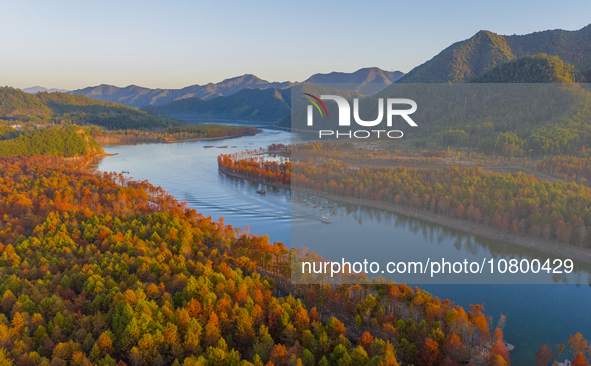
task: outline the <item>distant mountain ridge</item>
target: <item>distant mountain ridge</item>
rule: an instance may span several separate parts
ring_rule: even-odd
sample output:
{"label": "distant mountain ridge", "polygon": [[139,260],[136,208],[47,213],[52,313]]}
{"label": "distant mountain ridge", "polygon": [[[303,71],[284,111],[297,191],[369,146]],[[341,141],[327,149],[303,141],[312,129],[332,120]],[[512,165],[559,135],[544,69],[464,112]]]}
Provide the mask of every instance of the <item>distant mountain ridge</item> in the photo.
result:
{"label": "distant mountain ridge", "polygon": [[[187,98],[158,106],[149,106],[143,109],[151,113],[161,115],[167,115],[175,118],[195,120],[223,120],[269,122],[275,122],[289,116],[293,108],[301,107],[305,103],[300,97],[304,92],[316,95],[327,94],[335,94],[346,98],[363,97],[360,93],[349,90],[332,89],[322,86],[309,83],[298,83],[287,89],[280,89],[273,88],[264,90],[247,88],[229,96],[223,96],[208,100],[204,100],[197,98]],[[299,96],[292,101],[292,96]]]}
{"label": "distant mountain ridge", "polygon": [[156,106],[148,106],[143,109],[152,113],[156,112],[161,113],[178,118],[186,118],[200,120],[219,119],[267,122],[275,122],[280,118],[290,113],[290,109],[289,105],[285,100],[290,91],[286,89],[280,90],[275,88],[267,89],[253,89],[247,88],[228,96],[222,96],[208,100],[204,100],[196,97],[177,100],[167,104]]}
{"label": "distant mountain ridge", "polygon": [[[241,76],[223,80],[222,82],[203,85],[193,85],[178,89],[153,89],[132,85],[122,88],[115,86],[103,84],[72,91],[69,94],[84,95],[97,100],[114,102],[137,108],[161,105],[188,98],[197,98],[203,100],[209,100],[221,96],[230,96],[246,88],[257,89],[275,89],[282,90],[299,83],[285,82],[269,82],[251,74],[246,74]],[[335,72],[328,74],[314,74],[303,83],[317,84],[322,83],[331,83],[335,84],[352,83],[358,84],[358,92],[365,94],[373,94],[385,88],[404,74],[399,71],[386,71],[375,67],[359,69],[353,73]]]}
{"label": "distant mountain ridge", "polygon": [[584,73],[591,68],[591,24],[577,31],[550,30],[523,35],[502,36],[488,31],[480,31],[469,39],[452,44],[430,60],[415,68],[397,81],[403,83],[442,82],[462,82],[472,79],[497,66],[521,58],[538,54],[545,54],[558,57],[565,62],[574,66],[577,71]]}
{"label": "distant mountain ridge", "polygon": [[65,93],[69,92],[69,90],[54,88],[47,88],[40,86],[34,86],[32,87],[20,89],[23,91],[30,94],[35,94],[39,92],[50,92],[48,93],[56,92],[60,92]]}
{"label": "distant mountain ridge", "polygon": [[400,71],[389,71],[383,70],[377,67],[370,68],[363,68],[352,73],[337,72],[333,72],[326,74],[318,73],[305,80],[304,83],[319,84],[325,85],[329,84],[333,87],[340,89],[349,90],[346,84],[355,84],[354,90],[362,94],[372,95],[382,90],[389,85],[401,78],[405,74]]}
{"label": "distant mountain ridge", "polygon": [[277,88],[281,89],[290,86],[288,82],[271,83],[261,79],[251,74],[246,74],[235,78],[226,79],[219,83],[211,83],[204,85],[193,85],[179,89],[153,89],[132,85],[122,88],[110,85],[102,84],[98,86],[75,90],[69,93],[71,94],[84,95],[94,99],[119,103],[136,108],[140,108],[149,105],[160,105],[172,102],[176,100],[194,97],[205,100],[214,98],[220,96],[231,95],[247,87],[260,89]]}

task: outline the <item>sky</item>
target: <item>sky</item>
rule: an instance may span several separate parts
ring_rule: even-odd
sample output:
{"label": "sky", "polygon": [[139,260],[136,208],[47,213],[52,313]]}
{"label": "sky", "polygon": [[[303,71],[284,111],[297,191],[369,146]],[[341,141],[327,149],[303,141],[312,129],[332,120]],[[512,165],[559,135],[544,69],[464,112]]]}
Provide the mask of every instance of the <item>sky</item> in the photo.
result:
{"label": "sky", "polygon": [[316,1],[298,0],[200,1],[196,0],[144,1],[59,1],[0,0],[0,84],[23,88],[37,85],[70,90],[102,84],[125,86],[132,84],[153,88],[178,88],[195,84],[203,84],[249,73],[269,81],[303,81],[314,73],[335,71],[352,72],[360,68],[376,66],[386,70],[398,70],[406,72],[430,59],[452,43],[469,38],[482,29],[505,35],[523,34],[550,29],[578,30],[590,23],[591,0],[537,1],[506,0],[486,1],[475,0],[463,1],[418,0],[412,1]]}

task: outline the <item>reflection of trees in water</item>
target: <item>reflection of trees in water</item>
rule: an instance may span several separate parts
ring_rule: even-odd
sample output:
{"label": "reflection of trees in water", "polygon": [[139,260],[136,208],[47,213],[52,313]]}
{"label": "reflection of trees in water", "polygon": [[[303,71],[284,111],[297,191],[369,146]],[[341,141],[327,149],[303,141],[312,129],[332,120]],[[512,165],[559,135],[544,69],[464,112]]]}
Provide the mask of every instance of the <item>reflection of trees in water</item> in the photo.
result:
{"label": "reflection of trees in water", "polygon": [[454,246],[459,252],[462,248],[462,243],[460,238],[457,238],[454,244]]}
{"label": "reflection of trees in water", "polygon": [[[246,190],[254,192],[259,189],[259,187],[263,185],[256,182],[234,177],[221,173],[220,174],[221,179],[224,183],[232,186],[238,190]],[[284,196],[289,197],[290,195],[290,191],[264,184],[266,192],[280,193],[284,193]]]}
{"label": "reflection of trees in water", "polygon": [[552,279],[554,283],[557,283],[568,284],[568,280],[565,274],[564,273],[562,274],[552,274]]}
{"label": "reflection of trees in water", "polygon": [[478,250],[480,247],[476,242],[472,240],[472,237],[468,237],[466,240],[465,247],[466,251],[467,251],[473,255],[476,255],[478,252]]}
{"label": "reflection of trees in water", "polygon": [[[361,224],[363,222],[375,222],[411,232],[416,235],[422,234],[423,239],[428,243],[440,245],[447,242],[452,244],[457,251],[464,251],[472,255],[477,255],[481,249],[486,251],[485,257],[495,259],[495,264],[500,259],[526,259],[530,260],[537,259],[543,264],[550,257],[552,261],[556,257],[545,253],[522,247],[512,245],[496,240],[475,235],[442,225],[374,208],[356,205],[341,205],[336,210],[336,216],[344,218],[351,217]],[[569,277],[571,282],[588,283],[591,287],[591,265],[584,263],[575,263],[573,272],[567,276],[565,273],[559,274],[552,274],[553,283],[568,283]],[[326,202],[332,202],[322,198],[317,198]],[[580,277],[586,275],[587,282]],[[545,274],[545,270],[539,272]]]}
{"label": "reflection of trees in water", "polygon": [[337,209],[339,207],[338,203],[319,197],[309,195],[294,191],[291,191],[292,214],[297,214],[298,216],[310,218],[314,219],[318,219],[321,214],[328,210],[331,216],[339,215]]}
{"label": "reflection of trees in water", "polygon": [[[345,219],[353,219],[360,225],[367,223],[376,223],[411,232],[416,235],[421,235],[425,242],[440,246],[449,243],[459,252],[464,251],[472,255],[476,255],[483,249],[488,260],[494,258],[496,264],[500,258],[508,261],[514,258],[519,260],[524,259],[532,260],[537,258],[542,264],[549,258],[553,259],[557,257],[531,249],[508,244],[497,240],[475,235],[442,225],[383,210],[358,205],[342,204],[323,198],[296,192],[292,192],[292,203],[296,203],[316,214],[329,210],[332,216]],[[587,283],[591,287],[591,264],[576,262],[572,273],[568,275],[564,274],[552,274],[552,279],[554,283],[570,283]],[[540,275],[547,275],[546,271],[540,271]]]}

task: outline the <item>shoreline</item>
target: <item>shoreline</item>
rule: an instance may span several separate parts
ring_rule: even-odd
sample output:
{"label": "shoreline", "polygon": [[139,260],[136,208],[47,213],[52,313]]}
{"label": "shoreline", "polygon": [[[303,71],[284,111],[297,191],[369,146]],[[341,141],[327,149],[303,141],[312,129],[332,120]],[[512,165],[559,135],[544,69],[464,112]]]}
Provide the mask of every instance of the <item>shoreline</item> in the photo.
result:
{"label": "shoreline", "polygon": [[260,124],[274,124],[277,122],[275,121],[253,121],[249,120],[227,119],[223,119],[215,118],[217,119],[195,118],[180,118],[172,117],[180,120],[189,121],[207,122],[208,123],[214,124],[217,122],[237,122],[241,123]]}
{"label": "shoreline", "polygon": [[106,157],[118,155],[118,153],[112,154],[106,153],[102,152],[104,153],[96,154],[88,154],[73,156],[69,157],[65,157],[63,158],[67,161],[78,161],[86,159],[90,160],[95,159],[100,159]]}
{"label": "shoreline", "polygon": [[[255,136],[258,134],[263,132],[262,130],[258,130],[254,135],[232,135],[216,137],[212,137],[208,138],[202,137],[191,138],[179,140],[150,139],[139,139],[134,142],[133,138],[130,140],[114,138],[115,140],[119,140],[119,142],[113,143],[108,143],[96,138],[94,139],[102,146],[115,146],[128,145],[139,144],[162,143],[180,143],[185,142],[208,141],[212,141],[238,138],[248,136]],[[126,136],[125,134],[120,136]]]}
{"label": "shoreline", "polygon": [[419,209],[410,209],[404,206],[392,204],[387,204],[376,201],[353,198],[338,196],[323,192],[284,184],[272,183],[259,179],[252,178],[219,169],[219,171],[229,176],[275,187],[294,191],[319,197],[346,204],[354,204],[387,211],[421,220],[423,220],[486,238],[502,241],[504,243],[530,249],[565,258],[575,259],[579,261],[591,264],[591,250],[558,244],[554,241],[538,238],[528,237],[502,231],[481,223],[471,223],[465,220],[443,217],[438,214]]}

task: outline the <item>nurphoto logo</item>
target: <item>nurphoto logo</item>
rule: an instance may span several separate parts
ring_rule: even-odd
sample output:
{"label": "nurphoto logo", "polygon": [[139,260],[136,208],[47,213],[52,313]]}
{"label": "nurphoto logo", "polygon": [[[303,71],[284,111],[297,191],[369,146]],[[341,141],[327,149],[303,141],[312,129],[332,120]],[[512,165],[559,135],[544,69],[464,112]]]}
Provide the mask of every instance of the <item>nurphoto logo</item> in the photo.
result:
{"label": "nurphoto logo", "polygon": [[[412,127],[419,127],[409,115],[417,111],[417,103],[411,99],[399,98],[387,98],[385,112],[384,110],[384,98],[378,98],[378,114],[376,119],[367,121],[361,119],[360,115],[359,98],[353,98],[353,118],[358,125],[364,127],[374,127],[380,125],[383,121],[385,113],[386,117],[386,127],[392,127],[393,117],[400,116]],[[303,93],[310,98],[305,97],[303,98],[312,104],[307,106],[307,126],[313,126],[313,108],[316,107],[321,117],[328,117],[328,111],[322,100],[331,100],[337,103],[338,111],[338,127],[351,126],[351,108],[349,103],[345,98],[335,95],[321,95],[320,98],[308,93]],[[347,132],[343,132],[336,130],[319,130],[319,138],[330,136],[356,138],[368,138],[373,135],[379,138],[384,135],[390,138],[402,138],[403,132],[399,130],[362,130],[350,130]],[[410,109],[395,109],[394,105],[409,105]]]}

